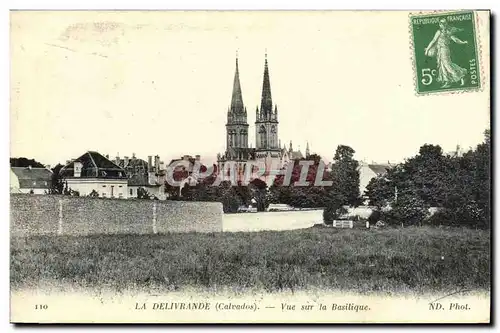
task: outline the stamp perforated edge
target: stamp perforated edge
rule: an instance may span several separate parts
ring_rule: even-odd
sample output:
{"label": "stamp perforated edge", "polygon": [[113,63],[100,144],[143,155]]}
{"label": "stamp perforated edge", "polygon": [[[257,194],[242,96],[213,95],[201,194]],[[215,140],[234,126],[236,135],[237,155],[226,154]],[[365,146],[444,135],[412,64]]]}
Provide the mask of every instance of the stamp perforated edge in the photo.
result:
{"label": "stamp perforated edge", "polygon": [[[479,19],[477,13],[476,15],[477,10],[436,10],[432,11],[428,11],[410,12],[408,15],[410,48],[410,56],[413,73],[413,78],[414,94],[419,97],[426,96],[434,96],[469,93],[474,92],[480,92],[484,91],[485,85],[485,76],[483,62],[482,60],[483,56],[482,46],[480,34],[477,28]],[[443,90],[438,91],[418,92],[418,79],[416,63],[412,18],[416,16],[421,16],[451,14],[471,11],[473,15],[473,23],[474,35],[478,65],[480,73],[479,87],[471,88]],[[491,16],[491,11],[487,11],[490,13],[489,16]],[[490,23],[488,20],[488,26]]]}

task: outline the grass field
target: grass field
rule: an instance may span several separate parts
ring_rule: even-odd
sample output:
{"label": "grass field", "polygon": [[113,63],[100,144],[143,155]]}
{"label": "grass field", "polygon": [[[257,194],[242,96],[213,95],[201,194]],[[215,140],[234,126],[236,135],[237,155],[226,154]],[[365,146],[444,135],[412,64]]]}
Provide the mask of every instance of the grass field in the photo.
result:
{"label": "grass field", "polygon": [[210,290],[259,291],[304,290],[316,288],[364,293],[375,292],[407,292],[422,293],[461,287],[476,290],[488,290],[490,286],[490,233],[486,231],[462,229],[416,228],[377,230],[341,230],[330,228],[313,228],[302,230],[272,232],[240,233],[140,235],[99,235],[82,237],[72,236],[36,236],[11,239],[11,285],[13,289],[26,287],[30,288],[49,283],[87,288],[108,288],[112,290],[161,288],[166,291],[193,287]]}

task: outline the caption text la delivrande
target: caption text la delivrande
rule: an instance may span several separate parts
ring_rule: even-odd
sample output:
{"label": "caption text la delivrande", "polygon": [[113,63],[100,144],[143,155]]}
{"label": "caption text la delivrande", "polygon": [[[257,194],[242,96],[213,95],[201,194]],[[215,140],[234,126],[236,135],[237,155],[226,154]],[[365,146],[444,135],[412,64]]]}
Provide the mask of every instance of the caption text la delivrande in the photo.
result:
{"label": "caption text la delivrande", "polygon": [[239,302],[229,301],[227,302],[139,302],[135,303],[135,310],[148,310],[181,311],[186,310],[191,311],[195,310],[204,311],[223,311],[240,310],[247,311],[268,310],[280,310],[284,312],[293,311],[312,311],[316,310],[325,311],[343,311],[356,312],[369,311],[370,309],[367,305],[363,304],[347,303],[341,304],[337,303],[327,304],[294,304],[282,303],[274,305],[267,304],[265,305],[257,305],[256,303],[246,302]]}

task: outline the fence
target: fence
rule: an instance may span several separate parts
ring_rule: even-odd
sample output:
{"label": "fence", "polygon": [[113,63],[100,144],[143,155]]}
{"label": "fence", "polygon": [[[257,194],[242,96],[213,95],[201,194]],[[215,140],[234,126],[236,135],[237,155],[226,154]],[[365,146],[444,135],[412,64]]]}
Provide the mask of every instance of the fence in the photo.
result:
{"label": "fence", "polygon": [[333,227],[340,228],[353,228],[353,221],[351,220],[334,220],[333,223]]}
{"label": "fence", "polygon": [[72,235],[133,233],[138,234],[150,234],[172,232],[222,232],[222,204],[215,202],[159,201],[132,199],[109,199],[52,195],[11,194],[11,236],[21,236],[45,234]]}

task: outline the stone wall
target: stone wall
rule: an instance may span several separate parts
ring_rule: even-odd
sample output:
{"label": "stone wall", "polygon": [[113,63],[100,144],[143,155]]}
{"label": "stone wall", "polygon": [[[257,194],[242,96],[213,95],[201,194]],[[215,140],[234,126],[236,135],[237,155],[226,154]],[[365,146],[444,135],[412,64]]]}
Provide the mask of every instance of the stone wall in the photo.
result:
{"label": "stone wall", "polygon": [[125,200],[53,195],[38,195],[12,194],[10,198],[11,236],[22,236],[44,234],[76,235],[126,233],[139,234],[177,232],[222,232],[222,204],[214,202],[155,201],[149,200],[129,199]]}

